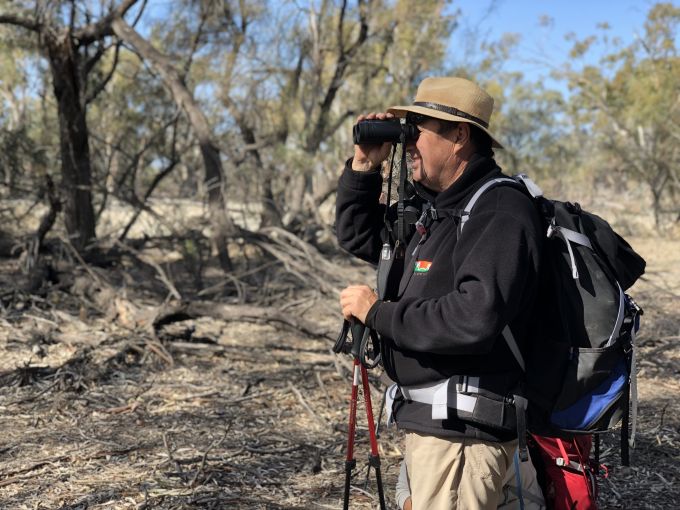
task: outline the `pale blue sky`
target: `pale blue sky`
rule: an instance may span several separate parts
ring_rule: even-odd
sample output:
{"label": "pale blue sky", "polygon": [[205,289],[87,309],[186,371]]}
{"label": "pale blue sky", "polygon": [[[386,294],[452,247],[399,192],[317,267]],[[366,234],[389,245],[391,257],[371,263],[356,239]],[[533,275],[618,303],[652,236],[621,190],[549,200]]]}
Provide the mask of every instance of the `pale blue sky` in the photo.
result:
{"label": "pale blue sky", "polygon": [[[503,70],[521,71],[529,81],[543,81],[547,86],[566,92],[564,84],[555,82],[549,76],[552,67],[561,68],[569,59],[568,53],[573,44],[565,39],[566,34],[574,33],[579,40],[599,32],[597,26],[605,21],[609,26],[609,38],[620,38],[624,46],[632,43],[644,30],[643,24],[650,9],[657,1],[653,0],[453,0],[451,10],[460,9],[459,25],[451,36],[447,61],[448,67],[456,67],[480,58],[481,54],[478,50],[480,42],[497,40],[505,33],[515,33],[521,35],[521,40],[509,61],[503,63]],[[150,0],[140,28],[142,32],[154,21],[165,15],[173,5],[173,0]],[[594,63],[603,55],[611,52],[611,48],[594,46],[585,58],[588,63]],[[539,22],[545,16],[553,21],[547,24]],[[667,0],[679,6],[680,0]],[[413,4],[416,9],[418,0],[413,0]],[[305,7],[308,0],[299,3]]]}

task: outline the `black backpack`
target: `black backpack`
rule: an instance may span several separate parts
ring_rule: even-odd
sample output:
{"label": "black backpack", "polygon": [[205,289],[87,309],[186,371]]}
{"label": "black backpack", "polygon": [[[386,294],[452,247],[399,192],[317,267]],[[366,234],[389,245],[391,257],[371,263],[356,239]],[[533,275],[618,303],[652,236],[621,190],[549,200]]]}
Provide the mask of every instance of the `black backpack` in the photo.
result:
{"label": "black backpack", "polygon": [[[490,188],[500,185],[509,185],[517,187],[531,196],[543,219],[548,237],[542,262],[543,268],[536,315],[536,329],[523,356],[509,328],[505,328],[503,335],[518,362],[525,372],[524,395],[528,401],[528,429],[537,434],[560,437],[576,434],[589,434],[608,431],[623,419],[621,444],[623,464],[628,464],[628,446],[634,443],[637,402],[634,341],[642,311],[625,292],[644,272],[646,262],[604,220],[581,209],[579,204],[546,199],[538,186],[525,175],[521,174],[511,178],[503,177],[489,180],[471,197],[462,214],[459,228],[461,233],[479,197]],[[632,417],[632,431],[628,436],[629,413]]]}

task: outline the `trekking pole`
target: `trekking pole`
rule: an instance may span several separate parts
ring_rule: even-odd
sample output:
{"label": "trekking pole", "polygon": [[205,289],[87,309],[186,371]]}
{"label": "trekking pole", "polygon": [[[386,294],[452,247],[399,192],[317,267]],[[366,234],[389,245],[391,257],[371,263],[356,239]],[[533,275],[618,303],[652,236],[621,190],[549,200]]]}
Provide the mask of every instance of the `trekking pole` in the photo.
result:
{"label": "trekking pole", "polygon": [[[376,440],[380,438],[380,425],[382,421],[382,417],[385,409],[386,396],[386,392],[383,392],[382,397],[379,413],[375,428],[375,434]],[[367,470],[365,483],[364,487],[367,488],[368,486],[370,474],[370,465]]]}
{"label": "trekking pole", "polygon": [[[355,321],[351,324],[345,320],[340,335],[333,349],[337,353],[343,352],[353,354],[353,364],[352,385],[350,403],[347,448],[345,464],[345,476],[343,510],[349,510],[350,485],[352,472],[356,465],[356,461],[354,457],[354,448],[356,432],[356,418],[359,387],[359,381],[361,381],[363,392],[369,432],[370,444],[369,467],[375,468],[379,501],[381,510],[386,510],[381,474],[380,461],[375,426],[372,409],[369,380],[366,364],[370,366],[376,366],[366,362],[366,354],[367,342],[370,332],[366,327]],[[351,328],[352,342],[347,341],[348,334]]]}
{"label": "trekking pole", "polygon": [[376,480],[380,504],[380,508],[383,510],[386,508],[382,483],[381,472],[381,465],[377,442],[376,429],[372,409],[370,389],[367,370],[365,366],[362,364],[360,365],[363,386],[364,398],[369,431],[371,453],[369,457],[369,464],[368,468],[373,467],[376,474]]}

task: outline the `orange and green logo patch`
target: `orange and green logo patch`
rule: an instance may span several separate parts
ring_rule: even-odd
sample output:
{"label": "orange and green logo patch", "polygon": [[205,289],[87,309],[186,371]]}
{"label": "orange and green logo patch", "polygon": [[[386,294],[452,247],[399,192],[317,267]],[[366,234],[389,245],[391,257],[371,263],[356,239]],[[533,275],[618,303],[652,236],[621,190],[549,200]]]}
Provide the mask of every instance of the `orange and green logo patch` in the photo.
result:
{"label": "orange and green logo patch", "polygon": [[432,262],[428,261],[424,261],[423,260],[415,262],[415,266],[414,271],[417,273],[424,273],[428,272],[431,266]]}

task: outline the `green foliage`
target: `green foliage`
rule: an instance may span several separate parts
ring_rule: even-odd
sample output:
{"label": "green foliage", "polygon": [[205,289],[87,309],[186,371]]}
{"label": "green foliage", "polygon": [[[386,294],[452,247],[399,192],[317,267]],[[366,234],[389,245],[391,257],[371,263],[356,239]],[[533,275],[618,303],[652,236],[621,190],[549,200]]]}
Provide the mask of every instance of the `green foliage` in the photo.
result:
{"label": "green foliage", "polygon": [[[220,84],[217,95],[230,115],[224,122],[225,146],[235,140],[258,147],[241,155],[234,154],[232,160],[238,160],[238,167],[233,170],[251,190],[262,184],[264,195],[273,194],[276,208],[283,214],[300,208],[303,194],[315,194],[336,178],[337,169],[351,149],[350,126],[359,113],[382,110],[391,105],[410,100],[417,84],[424,75],[440,73],[447,41],[455,22],[454,18],[442,14],[447,3],[441,0],[422,0],[414,10],[412,2],[379,0],[372,2],[348,2],[345,9],[337,2],[276,2],[277,8],[267,3],[254,13],[236,15],[238,19],[251,18],[244,32],[230,35],[229,52],[221,52],[222,62],[211,79]],[[295,198],[295,188],[304,188],[299,197]]]}
{"label": "green foliage", "polygon": [[[503,63],[516,52],[522,36],[511,33],[480,42],[473,37],[447,55],[450,37],[461,14],[447,0],[404,0],[342,1],[326,0],[223,0],[181,0],[142,14],[145,37],[169,56],[208,117],[224,159],[228,195],[269,204],[281,220],[297,213],[309,218],[329,194],[342,163],[351,152],[351,125],[359,114],[411,101],[418,83],[428,75],[456,74],[477,81],[497,99],[492,128],[507,148],[496,156],[507,172],[524,171],[556,183],[577,179],[587,182],[617,180],[644,183],[652,193],[658,217],[680,209],[680,100],[680,63],[677,48],[680,8],[666,2],[651,6],[640,38],[625,44],[611,36],[608,24],[599,24],[596,33],[579,40],[572,34],[570,60],[553,74],[567,83],[568,95],[549,89],[545,84],[529,82],[521,73],[504,71]],[[200,154],[192,130],[162,83],[138,57],[123,46],[116,55],[116,38],[106,37],[104,55],[87,74],[83,89],[90,94],[115,70],[101,93],[87,105],[95,198],[101,213],[112,196],[137,204],[163,169],[175,168],[157,192],[188,196],[203,190]],[[39,53],[35,34],[0,24],[0,179],[27,189],[38,189],[43,171],[57,172],[59,155],[59,129],[46,59]],[[65,19],[74,4],[80,17],[94,4],[92,2],[40,2],[42,15]],[[34,14],[36,2],[12,2],[11,13]],[[546,16],[538,21],[542,27],[554,27],[554,21]],[[589,57],[596,51],[602,52],[596,65]]]}
{"label": "green foliage", "polygon": [[57,147],[57,137],[54,130],[54,116],[45,112],[43,101],[40,96],[44,91],[44,83],[31,77],[40,76],[42,59],[35,56],[35,40],[4,26],[0,26],[0,44],[4,51],[0,51],[0,179],[4,187],[3,192],[11,194],[20,193],[24,194],[43,187],[44,173],[48,167],[48,162],[53,160]]}
{"label": "green foliage", "polygon": [[[574,112],[575,126],[586,125],[591,132],[591,138],[610,163],[605,167],[590,170],[633,179],[646,185],[653,196],[653,206],[658,226],[667,212],[673,220],[680,217],[680,152],[676,149],[680,136],[680,59],[677,46],[680,8],[661,2],[652,7],[645,22],[645,34],[636,41],[626,46],[621,46],[601,58],[599,66],[585,66],[579,71],[568,65],[563,74],[574,93],[570,102],[570,109]],[[582,48],[590,47],[598,38],[593,36],[584,41],[575,42],[573,54],[583,56]]]}

